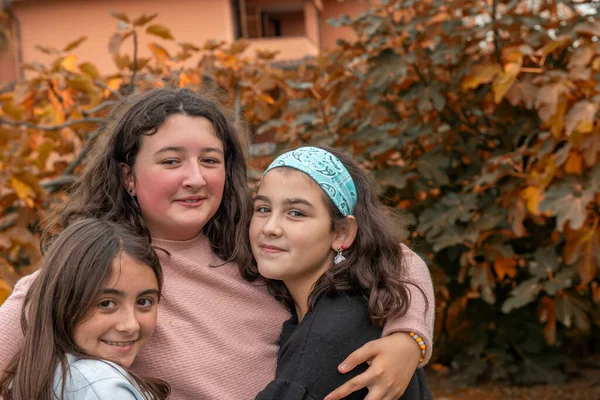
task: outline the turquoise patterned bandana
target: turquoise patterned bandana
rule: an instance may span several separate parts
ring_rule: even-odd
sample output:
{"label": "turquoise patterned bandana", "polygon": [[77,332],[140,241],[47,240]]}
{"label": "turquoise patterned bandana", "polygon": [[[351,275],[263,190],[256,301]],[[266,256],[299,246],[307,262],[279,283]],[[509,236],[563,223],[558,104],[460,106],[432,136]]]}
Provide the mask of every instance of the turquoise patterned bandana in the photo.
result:
{"label": "turquoise patterned bandana", "polygon": [[351,215],[356,204],[357,200],[357,193],[355,185],[349,173],[338,158],[325,150],[314,147],[303,147],[284,153],[275,159],[264,172],[263,177],[272,169],[280,167],[287,167],[296,169],[309,175],[325,192],[333,202],[343,216]]}

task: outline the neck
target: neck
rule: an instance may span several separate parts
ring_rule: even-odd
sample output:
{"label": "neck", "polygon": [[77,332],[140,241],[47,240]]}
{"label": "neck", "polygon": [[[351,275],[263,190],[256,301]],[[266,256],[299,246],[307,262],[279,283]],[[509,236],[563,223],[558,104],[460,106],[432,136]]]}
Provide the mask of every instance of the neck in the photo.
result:
{"label": "neck", "polygon": [[313,287],[315,282],[284,282],[293,299],[298,321],[299,322],[302,320],[308,311],[308,299]]}
{"label": "neck", "polygon": [[325,273],[330,264],[329,259],[323,266],[307,274],[283,281],[291,296],[292,297],[298,318],[298,322],[301,321],[308,311],[308,301],[310,294],[319,278]]}

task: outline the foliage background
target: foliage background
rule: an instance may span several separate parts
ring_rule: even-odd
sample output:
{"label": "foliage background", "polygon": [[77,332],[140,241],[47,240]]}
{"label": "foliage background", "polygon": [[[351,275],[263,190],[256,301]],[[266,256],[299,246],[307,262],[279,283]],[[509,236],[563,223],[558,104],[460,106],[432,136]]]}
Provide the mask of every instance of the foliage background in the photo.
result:
{"label": "foliage background", "polygon": [[[129,16],[113,12],[118,28],[109,41],[109,52],[120,72],[107,77],[92,64],[77,58],[76,51],[84,36],[60,48],[39,45],[39,50],[56,58],[52,65],[24,64],[31,77],[0,96],[0,303],[7,297],[18,277],[32,271],[39,260],[39,224],[53,206],[64,201],[70,183],[74,182],[111,106],[132,91],[172,84],[218,94],[231,109],[233,116],[247,135],[253,180],[280,151],[303,144],[335,145],[351,152],[376,179],[383,200],[404,214],[408,231],[407,240],[429,262],[436,287],[436,361],[461,372],[455,378],[468,384],[485,378],[525,384],[563,381],[580,356],[596,352],[600,321],[598,267],[600,252],[600,123],[597,116],[600,103],[600,22],[593,12],[598,2],[494,0],[480,1],[385,1],[354,20],[342,16],[331,23],[353,27],[359,38],[354,42],[341,41],[335,50],[289,68],[272,62],[274,54],[264,51],[248,56],[245,43],[179,43],[176,55],[166,51],[164,41],[175,40],[156,15]],[[155,36],[156,42],[139,44],[138,34],[143,31]],[[140,58],[137,53],[139,45],[149,45],[152,58]],[[199,53],[201,61],[193,67],[184,66],[184,61]]]}

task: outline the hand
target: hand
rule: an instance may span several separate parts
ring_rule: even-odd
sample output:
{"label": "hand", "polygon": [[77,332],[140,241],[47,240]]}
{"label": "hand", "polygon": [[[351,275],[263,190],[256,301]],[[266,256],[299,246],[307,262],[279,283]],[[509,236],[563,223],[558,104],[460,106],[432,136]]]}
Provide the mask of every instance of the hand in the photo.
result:
{"label": "hand", "polygon": [[348,356],[338,367],[339,373],[347,373],[362,363],[367,362],[370,366],[365,372],[353,378],[329,394],[324,400],[339,400],[354,392],[367,387],[369,392],[365,400],[396,400],[402,396],[408,385],[415,371],[421,356],[421,351],[415,340],[406,332],[398,332],[388,336],[369,342]]}

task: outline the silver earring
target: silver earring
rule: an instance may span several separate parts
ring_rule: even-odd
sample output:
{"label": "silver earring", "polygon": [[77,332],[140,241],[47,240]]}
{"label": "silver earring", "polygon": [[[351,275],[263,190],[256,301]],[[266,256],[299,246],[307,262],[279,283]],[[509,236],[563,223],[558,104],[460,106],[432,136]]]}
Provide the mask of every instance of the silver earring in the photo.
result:
{"label": "silver earring", "polygon": [[337,254],[334,258],[334,264],[338,264],[342,262],[346,259],[343,255],[342,252],[342,247],[341,247],[339,248],[338,249]]}

